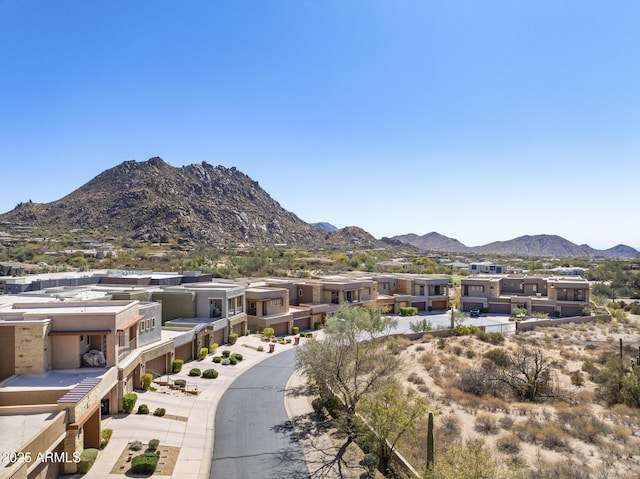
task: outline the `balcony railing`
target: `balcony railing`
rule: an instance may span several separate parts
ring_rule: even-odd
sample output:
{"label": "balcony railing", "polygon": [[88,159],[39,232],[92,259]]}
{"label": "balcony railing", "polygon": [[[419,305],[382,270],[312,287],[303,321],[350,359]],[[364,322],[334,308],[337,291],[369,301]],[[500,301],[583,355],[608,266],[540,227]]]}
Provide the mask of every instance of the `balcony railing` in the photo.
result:
{"label": "balcony railing", "polygon": [[118,349],[118,360],[121,361],[132,352],[137,348],[137,337],[129,341],[129,344],[125,346],[119,346]]}

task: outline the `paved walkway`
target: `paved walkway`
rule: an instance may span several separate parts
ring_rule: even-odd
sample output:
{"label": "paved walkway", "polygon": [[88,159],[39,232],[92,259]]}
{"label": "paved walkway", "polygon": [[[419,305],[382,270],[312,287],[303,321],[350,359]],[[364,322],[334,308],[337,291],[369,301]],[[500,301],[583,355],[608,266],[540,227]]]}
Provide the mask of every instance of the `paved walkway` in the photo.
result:
{"label": "paved walkway", "polygon": [[[159,439],[161,445],[179,447],[180,451],[172,476],[155,476],[156,477],[170,477],[178,479],[209,479],[213,449],[215,412],[222,395],[236,378],[251,367],[272,356],[294,348],[293,344],[275,344],[275,353],[259,352],[252,348],[262,345],[267,352],[270,346],[258,337],[249,336],[239,338],[238,343],[232,346],[226,345],[219,348],[216,355],[225,349],[242,354],[244,359],[235,366],[224,366],[212,363],[210,354],[204,361],[195,360],[185,364],[182,371],[178,374],[171,375],[172,379],[185,378],[189,387],[193,385],[198,386],[199,394],[191,395],[161,387],[156,391],[138,392],[137,408],[141,404],[146,404],[150,411],[150,415],[120,414],[103,419],[103,428],[113,428],[113,434],[107,447],[99,453],[98,458],[89,472],[85,476],[77,475],[88,479],[124,479],[124,473],[110,473],[119,457],[131,441],[138,440],[145,443],[152,439]],[[297,404],[294,408],[296,412],[310,410],[308,398],[297,395],[287,395],[287,410],[291,409],[291,401]],[[219,372],[218,378],[214,379],[193,378],[188,376],[189,370],[195,367],[203,370],[213,368]],[[166,417],[156,417],[151,414],[158,406],[166,409]],[[66,478],[72,479],[75,475],[67,475]]]}

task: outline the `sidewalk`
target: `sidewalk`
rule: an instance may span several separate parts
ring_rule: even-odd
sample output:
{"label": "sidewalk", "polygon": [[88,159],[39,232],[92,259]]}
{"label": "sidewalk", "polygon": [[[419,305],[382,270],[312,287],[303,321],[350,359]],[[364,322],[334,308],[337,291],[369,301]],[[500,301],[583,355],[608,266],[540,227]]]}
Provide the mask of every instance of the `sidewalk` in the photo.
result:
{"label": "sidewalk", "polygon": [[[141,403],[149,407],[150,415],[118,414],[104,419],[101,427],[113,429],[113,434],[109,443],[99,454],[97,459],[88,474],[62,476],[68,479],[79,477],[90,479],[124,479],[124,472],[112,473],[112,469],[131,441],[138,440],[145,444],[152,439],[158,439],[162,445],[180,448],[175,467],[171,476],[160,476],[156,474],[152,477],[170,477],[178,479],[209,479],[213,449],[215,412],[219,401],[228,387],[240,374],[270,356],[268,352],[259,352],[254,349],[261,345],[268,351],[270,345],[256,336],[240,337],[235,345],[225,345],[218,348],[215,355],[220,355],[225,348],[244,357],[236,366],[212,363],[212,354],[202,361],[196,360],[186,363],[180,373],[169,375],[173,379],[186,379],[189,387],[196,384],[199,394],[192,395],[158,386],[157,391],[136,391],[138,397],[134,412]],[[286,395],[287,411],[297,414],[311,409],[307,398],[303,396]],[[187,376],[191,368],[203,370],[213,368],[219,372],[217,379],[205,379]],[[275,344],[274,354],[281,353],[296,346],[292,344]],[[159,407],[166,408],[166,417],[155,417],[152,412]],[[298,377],[296,384],[301,383]]]}

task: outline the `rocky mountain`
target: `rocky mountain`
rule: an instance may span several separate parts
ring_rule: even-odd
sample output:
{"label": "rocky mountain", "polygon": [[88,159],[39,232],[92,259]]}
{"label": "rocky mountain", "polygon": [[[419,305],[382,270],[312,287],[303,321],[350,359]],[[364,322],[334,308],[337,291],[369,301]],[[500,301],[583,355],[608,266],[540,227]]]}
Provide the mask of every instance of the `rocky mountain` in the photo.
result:
{"label": "rocky mountain", "polygon": [[525,235],[506,241],[497,241],[481,246],[469,247],[456,240],[437,233],[430,233],[421,236],[410,234],[395,236],[393,238],[416,247],[422,250],[436,251],[454,253],[469,253],[498,255],[531,256],[566,258],[592,258],[596,257],[626,259],[635,259],[640,258],[640,252],[626,245],[619,245],[606,250],[598,250],[586,245],[578,245],[556,235]]}
{"label": "rocky mountain", "polygon": [[181,167],[173,167],[158,157],[142,162],[128,161],[103,172],[81,187],[59,200],[47,204],[22,203],[10,212],[0,215],[0,222],[35,228],[45,234],[73,230],[81,230],[92,236],[100,235],[137,240],[175,240],[187,244],[232,245],[238,244],[253,245],[289,244],[311,246],[321,246],[327,243],[342,246],[357,244],[368,247],[377,247],[382,244],[370,235],[356,234],[351,230],[323,231],[313,227],[282,207],[255,181],[237,169],[211,165],[205,162]]}
{"label": "rocky mountain", "polygon": [[327,222],[319,222],[317,223],[311,223],[311,226],[326,231],[336,231],[339,229],[338,228],[331,224]]}

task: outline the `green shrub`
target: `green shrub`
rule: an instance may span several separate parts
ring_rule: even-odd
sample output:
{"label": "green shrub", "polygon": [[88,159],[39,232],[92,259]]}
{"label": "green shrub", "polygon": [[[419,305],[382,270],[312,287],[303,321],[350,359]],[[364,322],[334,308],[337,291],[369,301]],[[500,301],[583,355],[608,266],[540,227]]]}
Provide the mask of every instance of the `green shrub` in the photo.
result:
{"label": "green shrub", "polygon": [[184,379],[177,379],[174,381],[174,385],[178,387],[186,387],[186,380]]}
{"label": "green shrub", "polygon": [[157,439],[153,439],[149,441],[149,449],[153,451],[154,451],[158,448],[160,441]]}
{"label": "green shrub", "polygon": [[134,441],[129,444],[129,449],[133,451],[138,451],[142,449],[143,447],[143,445],[141,441],[137,440]]}
{"label": "green shrub", "polygon": [[322,323],[320,322],[314,322],[314,329],[316,330],[320,330],[322,327]]}
{"label": "green shrub", "polygon": [[150,389],[151,384],[153,380],[153,375],[150,373],[144,373],[142,377],[143,389],[148,390]]}
{"label": "green shrub", "polygon": [[137,400],[137,394],[135,393],[126,393],[123,397],[123,411],[128,414],[132,412],[134,407]]}
{"label": "green shrub", "polygon": [[145,404],[141,404],[138,408],[137,414],[149,414],[149,409],[147,405]]}
{"label": "green shrub", "polygon": [[220,363],[222,359],[222,357],[220,356],[215,356],[212,358],[212,362],[216,363]]}
{"label": "green shrub", "polygon": [[229,363],[232,365],[236,365],[237,363],[238,362],[236,357],[235,356],[231,356],[227,359],[229,359]]}
{"label": "green shrub", "polygon": [[292,334],[295,335],[299,334],[299,327],[295,326],[292,329]]}
{"label": "green shrub", "polygon": [[510,362],[509,357],[505,349],[498,348],[494,348],[484,353],[483,357],[490,360],[497,365],[504,367],[508,366]]}
{"label": "green shrub", "polygon": [[159,460],[159,456],[155,453],[149,452],[137,456],[132,459],[131,464],[131,472],[135,474],[151,474],[155,472]]}
{"label": "green shrub", "polygon": [[274,328],[268,327],[266,329],[265,327],[262,333],[265,338],[270,339],[275,335],[275,331]]}
{"label": "green shrub", "polygon": [[87,448],[82,451],[80,455],[80,460],[78,464],[78,472],[84,474],[88,472],[93,465],[97,457],[98,453],[98,449],[92,448]]}
{"label": "green shrub", "polygon": [[113,429],[106,428],[101,430],[101,446],[99,447],[103,448],[107,446],[113,433]]}
{"label": "green shrub", "polygon": [[210,379],[214,379],[218,377],[218,372],[214,369],[208,369],[204,371],[203,370],[202,376],[203,378]]}
{"label": "green shrub", "polygon": [[236,333],[232,333],[230,334],[229,335],[229,343],[232,345],[236,344],[236,343],[238,339],[238,334]]}
{"label": "green shrub", "polygon": [[187,375],[195,377],[200,377],[201,375],[201,370],[197,368],[192,368]]}
{"label": "green shrub", "polygon": [[201,360],[205,359],[209,352],[208,348],[204,347],[203,346],[200,350],[199,355],[199,359]]}
{"label": "green shrub", "polygon": [[473,335],[477,334],[478,331],[480,331],[480,328],[474,325],[468,326],[462,325],[458,325],[455,329],[455,334],[458,336]]}
{"label": "green shrub", "polygon": [[153,415],[159,417],[161,417],[165,415],[166,413],[166,409],[160,407],[155,409]]}
{"label": "green shrub", "polygon": [[238,361],[242,361],[243,359],[243,355],[240,353],[234,353],[233,355],[236,359]]}
{"label": "green shrub", "polygon": [[419,310],[415,307],[401,307],[400,310],[400,315],[403,316],[413,316],[417,315],[418,311]]}
{"label": "green shrub", "polygon": [[344,405],[339,398],[335,396],[332,396],[324,401],[324,405],[329,413],[333,418],[337,418],[341,414],[344,409]]}
{"label": "green shrub", "polygon": [[257,348],[258,353],[259,352],[263,352],[264,351],[264,347],[261,345],[260,344]]}
{"label": "green shrub", "polygon": [[223,350],[222,352],[222,356],[226,358],[229,358],[231,354],[231,351],[229,350]]}
{"label": "green shrub", "polygon": [[179,359],[172,361],[172,369],[173,373],[179,373],[181,370],[184,363],[184,360]]}
{"label": "green shrub", "polygon": [[214,354],[219,346],[217,342],[216,344],[215,342],[210,344],[210,353]]}

